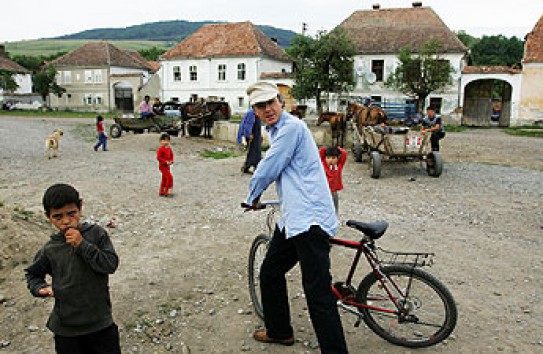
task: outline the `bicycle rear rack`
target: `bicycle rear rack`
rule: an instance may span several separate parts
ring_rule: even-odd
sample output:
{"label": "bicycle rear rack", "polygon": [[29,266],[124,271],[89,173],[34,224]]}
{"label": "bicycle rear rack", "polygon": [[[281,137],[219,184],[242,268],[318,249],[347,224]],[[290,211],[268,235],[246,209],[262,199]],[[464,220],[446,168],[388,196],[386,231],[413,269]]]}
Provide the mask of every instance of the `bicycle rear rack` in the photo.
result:
{"label": "bicycle rear rack", "polygon": [[382,265],[405,265],[413,267],[420,267],[429,266],[433,265],[434,261],[434,253],[424,252],[398,252],[388,251],[383,249],[377,246],[375,251]]}

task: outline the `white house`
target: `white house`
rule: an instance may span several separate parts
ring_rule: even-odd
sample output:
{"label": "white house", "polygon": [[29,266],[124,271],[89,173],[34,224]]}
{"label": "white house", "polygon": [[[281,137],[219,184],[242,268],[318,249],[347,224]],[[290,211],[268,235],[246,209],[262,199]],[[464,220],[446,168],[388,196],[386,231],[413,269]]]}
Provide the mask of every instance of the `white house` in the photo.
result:
{"label": "white house", "polygon": [[345,29],[358,49],[358,53],[355,57],[354,64],[356,79],[356,87],[350,95],[356,97],[371,97],[375,101],[394,101],[405,102],[408,98],[404,94],[385,87],[384,83],[399,64],[398,55],[403,48],[408,46],[413,53],[417,53],[423,44],[430,40],[436,40],[442,45],[440,58],[449,61],[455,71],[452,76],[452,85],[439,92],[433,92],[428,98],[426,104],[435,104],[442,113],[450,113],[460,106],[459,97],[459,83],[468,50],[464,45],[431,8],[422,6],[421,2],[414,2],[412,8],[398,8],[382,9],[378,4],[374,5],[372,10],[360,10],[353,13],[338,26]]}
{"label": "white house", "polygon": [[269,38],[250,22],[215,24],[205,25],[160,57],[161,94],[163,101],[173,100],[181,102],[194,101],[200,98],[209,98],[226,101],[230,104],[232,112],[236,114],[244,113],[249,107],[246,92],[247,87],[260,80],[265,80],[276,83],[283,94],[290,98],[289,91],[293,84],[290,74],[292,70],[292,63],[287,57],[283,49],[278,46],[276,42]]}
{"label": "white house", "polygon": [[[13,94],[30,94],[32,91],[32,81],[31,72],[15,62],[11,60],[6,56],[5,47],[4,45],[0,45],[0,70],[1,70],[13,73],[13,78],[18,86],[14,92],[6,93],[10,95]],[[0,86],[0,96],[4,95],[3,89]]]}

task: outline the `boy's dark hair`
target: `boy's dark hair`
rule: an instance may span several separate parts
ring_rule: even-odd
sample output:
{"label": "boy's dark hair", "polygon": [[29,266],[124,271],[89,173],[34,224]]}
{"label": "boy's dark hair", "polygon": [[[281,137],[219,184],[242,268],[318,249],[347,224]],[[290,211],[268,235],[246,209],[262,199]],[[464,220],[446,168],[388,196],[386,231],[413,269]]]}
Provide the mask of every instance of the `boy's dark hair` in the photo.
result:
{"label": "boy's dark hair", "polygon": [[100,123],[98,122],[103,121],[103,117],[100,115],[99,114],[96,118],[96,123]]}
{"label": "boy's dark hair", "polygon": [[45,192],[42,200],[44,209],[47,216],[49,217],[51,209],[60,209],[67,205],[72,204],[76,204],[79,210],[81,207],[81,200],[78,191],[73,187],[69,185],[65,184],[54,184],[48,188]]}
{"label": "boy's dark hair", "polygon": [[170,140],[170,135],[167,133],[162,133],[160,137],[160,140]]}
{"label": "boy's dark hair", "polygon": [[325,157],[328,156],[335,156],[339,158],[341,156],[341,152],[340,151],[337,147],[331,146],[332,147],[327,147],[327,148],[324,153]]}

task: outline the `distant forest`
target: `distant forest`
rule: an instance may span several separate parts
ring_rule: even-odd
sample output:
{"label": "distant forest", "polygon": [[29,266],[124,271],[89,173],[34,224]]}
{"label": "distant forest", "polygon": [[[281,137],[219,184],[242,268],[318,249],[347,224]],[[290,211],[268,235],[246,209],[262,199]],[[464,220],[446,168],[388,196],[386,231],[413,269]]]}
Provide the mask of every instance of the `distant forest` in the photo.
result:
{"label": "distant forest", "polygon": [[[61,36],[53,39],[74,39],[83,40],[87,39],[100,40],[117,40],[158,41],[169,42],[173,46],[187,37],[204,25],[216,23],[222,23],[210,21],[192,22],[179,20],[173,21],[163,21],[131,26],[124,28],[110,28],[94,29],[68,35]],[[277,38],[279,46],[285,48],[289,46],[291,41],[296,34],[295,32],[268,26],[264,26],[256,25],[260,30],[270,38]]]}

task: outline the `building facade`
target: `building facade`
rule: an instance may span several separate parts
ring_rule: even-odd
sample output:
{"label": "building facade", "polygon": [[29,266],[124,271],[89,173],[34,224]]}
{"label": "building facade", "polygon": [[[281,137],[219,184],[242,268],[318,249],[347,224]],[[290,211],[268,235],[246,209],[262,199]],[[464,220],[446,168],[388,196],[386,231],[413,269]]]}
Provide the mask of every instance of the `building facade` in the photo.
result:
{"label": "building facade", "polygon": [[[160,73],[161,81],[161,95],[163,100],[170,100],[182,102],[195,101],[201,98],[226,101],[230,104],[231,109],[234,114],[244,113],[249,107],[246,91],[247,87],[260,80],[266,80],[288,88],[292,86],[293,82],[288,75],[292,69],[292,63],[287,57],[285,52],[271,39],[264,34],[250,22],[215,24],[205,25],[160,57],[161,67]],[[281,73],[284,75],[270,75],[274,73]]]}

